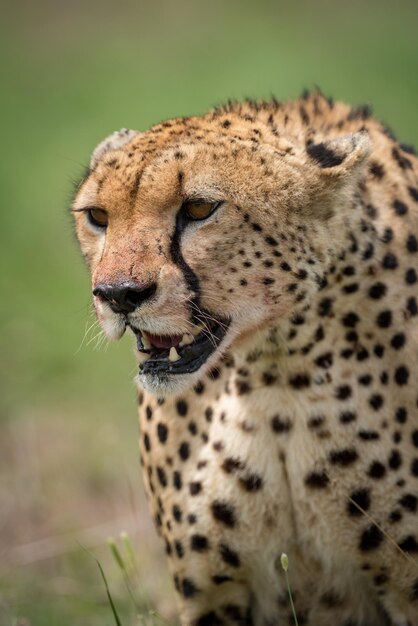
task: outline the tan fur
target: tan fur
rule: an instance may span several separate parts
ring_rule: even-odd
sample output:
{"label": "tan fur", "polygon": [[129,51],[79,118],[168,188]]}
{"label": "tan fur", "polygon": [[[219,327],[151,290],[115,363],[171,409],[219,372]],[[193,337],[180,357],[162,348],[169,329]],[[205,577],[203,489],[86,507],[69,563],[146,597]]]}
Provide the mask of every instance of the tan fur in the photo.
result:
{"label": "tan fur", "polygon": [[[226,624],[283,625],[293,623],[279,555],[286,551],[290,561],[289,576],[300,624],[311,626],[416,626],[418,622],[418,529],[417,308],[418,160],[363,109],[331,102],[318,92],[286,104],[257,102],[234,103],[199,117],[171,120],[142,133],[127,131],[105,140],[93,154],[92,169],[80,185],[73,206],[78,237],[91,271],[93,286],[130,280],[157,285],[157,293],[125,318],[95,297],[96,310],[106,333],[117,339],[128,324],[156,335],[175,335],[194,330],[193,301],[215,318],[230,322],[225,338],[197,373],[158,378],[143,374],[138,376],[142,459],[146,487],[157,528],[164,538],[178,594],[182,625],[203,626]],[[185,200],[198,199],[224,203],[206,220],[189,223],[181,235],[182,261],[172,255],[176,217]],[[88,223],[85,209],[94,206],[108,211],[109,227],[101,231]],[[199,287],[191,285],[185,264],[199,280]]]}

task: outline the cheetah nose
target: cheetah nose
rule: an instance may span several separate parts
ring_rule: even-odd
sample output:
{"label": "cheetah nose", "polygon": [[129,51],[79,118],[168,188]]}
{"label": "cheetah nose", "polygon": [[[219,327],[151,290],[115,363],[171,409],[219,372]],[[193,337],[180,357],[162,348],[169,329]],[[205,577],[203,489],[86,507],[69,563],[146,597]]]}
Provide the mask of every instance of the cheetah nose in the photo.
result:
{"label": "cheetah nose", "polygon": [[152,298],[156,291],[157,287],[156,283],[150,283],[146,284],[134,281],[119,282],[121,283],[110,284],[102,283],[96,286],[93,290],[93,295],[98,297],[102,300],[106,302],[115,313],[129,314],[139,307],[146,301]]}

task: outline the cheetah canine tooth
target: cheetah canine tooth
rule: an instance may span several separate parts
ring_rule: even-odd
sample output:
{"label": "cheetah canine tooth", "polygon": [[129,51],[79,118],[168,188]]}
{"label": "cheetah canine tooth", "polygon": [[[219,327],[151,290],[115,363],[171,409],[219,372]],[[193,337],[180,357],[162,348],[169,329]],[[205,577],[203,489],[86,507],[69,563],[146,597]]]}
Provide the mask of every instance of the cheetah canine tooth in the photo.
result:
{"label": "cheetah canine tooth", "polygon": [[177,361],[181,358],[176,349],[173,345],[170,349],[169,354],[169,361],[173,362]]}
{"label": "cheetah canine tooth", "polygon": [[187,346],[185,345],[189,345],[194,342],[194,337],[193,335],[189,333],[185,333],[182,338],[179,344],[180,347]]}

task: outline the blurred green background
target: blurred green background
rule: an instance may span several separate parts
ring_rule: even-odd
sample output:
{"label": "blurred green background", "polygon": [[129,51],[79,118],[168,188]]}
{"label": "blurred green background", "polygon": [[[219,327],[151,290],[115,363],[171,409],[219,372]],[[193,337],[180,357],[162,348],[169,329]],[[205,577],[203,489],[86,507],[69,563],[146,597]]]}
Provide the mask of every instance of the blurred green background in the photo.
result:
{"label": "blurred green background", "polygon": [[109,346],[101,344],[90,306],[89,280],[74,239],[68,208],[74,182],[80,175],[96,142],[120,126],[142,129],[165,118],[202,112],[227,98],[276,96],[279,100],[298,96],[303,88],[319,85],[325,93],[354,104],[372,102],[376,115],[387,122],[403,142],[418,143],[418,5],[416,0],[329,1],[213,0],[207,2],[183,0],[67,2],[27,1],[0,6],[1,94],[1,175],[2,194],[0,240],[2,293],[0,309],[0,625],[28,626],[114,624],[97,564],[80,544],[100,558],[125,625],[139,623],[122,576],[105,543],[106,537],[127,529],[138,553],[137,599],[142,604],[141,592],[169,619],[173,619],[173,597],[162,553],[147,514],[139,473],[133,361],[128,340]]}

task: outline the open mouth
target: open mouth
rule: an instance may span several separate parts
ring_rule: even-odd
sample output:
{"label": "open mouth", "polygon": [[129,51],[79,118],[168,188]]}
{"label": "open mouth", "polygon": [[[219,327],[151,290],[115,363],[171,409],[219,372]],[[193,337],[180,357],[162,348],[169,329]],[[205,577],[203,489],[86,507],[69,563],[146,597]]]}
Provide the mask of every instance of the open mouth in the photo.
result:
{"label": "open mouth", "polygon": [[230,321],[223,320],[214,322],[207,322],[196,330],[195,334],[188,333],[181,335],[154,335],[147,332],[134,329],[137,339],[137,346],[140,357],[139,370],[141,374],[188,374],[197,371],[220,344],[228,329]]}

